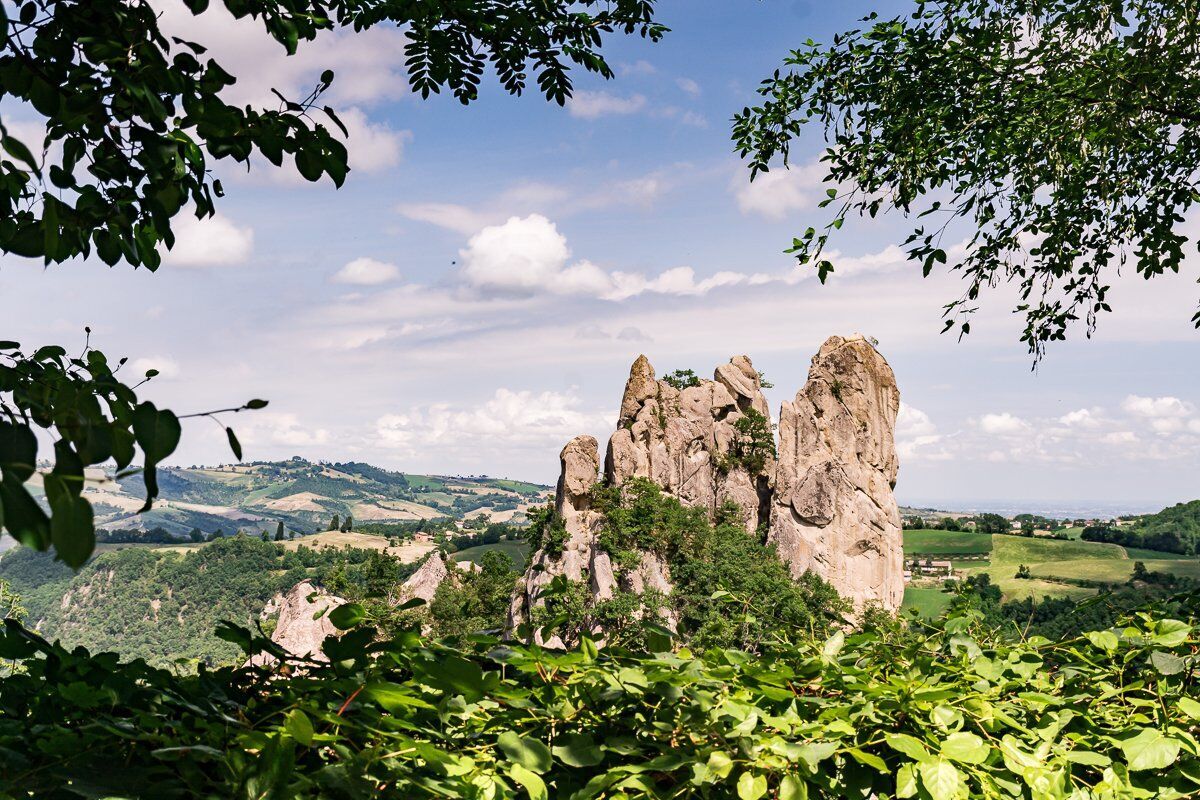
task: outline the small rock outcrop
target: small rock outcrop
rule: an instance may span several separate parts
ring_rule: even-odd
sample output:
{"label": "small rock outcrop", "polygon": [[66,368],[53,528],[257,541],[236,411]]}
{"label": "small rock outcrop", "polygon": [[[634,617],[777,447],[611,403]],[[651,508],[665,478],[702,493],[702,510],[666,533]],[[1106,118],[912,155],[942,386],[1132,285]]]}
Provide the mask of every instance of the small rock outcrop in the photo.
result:
{"label": "small rock outcrop", "polygon": [[874,602],[889,610],[899,609],[903,594],[903,562],[901,520],[893,492],[899,467],[893,440],[900,398],[893,371],[880,353],[862,335],[848,338],[830,337],[814,357],[807,382],[792,401],[782,404],[779,426],[779,444],[768,538],[795,577],[810,570],[823,577],[858,607]]}
{"label": "small rock outcrop", "polygon": [[[560,453],[560,474],[555,497],[555,513],[565,529],[565,538],[560,548],[542,548],[533,555],[525,576],[514,595],[509,615],[508,628],[514,630],[529,621],[532,611],[542,603],[541,596],[556,577],[563,576],[574,582],[588,581],[593,596],[599,599],[611,598],[617,582],[608,554],[599,549],[596,543],[602,516],[590,508],[590,491],[599,478],[598,440],[591,436],[579,436],[569,442]],[[546,641],[535,635],[537,642],[553,647],[561,647],[562,643],[557,635]]]}
{"label": "small rock outcrop", "polygon": [[410,577],[402,585],[398,595],[398,602],[402,604],[414,599],[422,600],[427,604],[431,603],[443,581],[449,576],[451,567],[447,563],[440,551],[434,551]]}
{"label": "small rock outcrop", "polygon": [[[328,612],[347,601],[316,587],[312,582],[305,580],[298,583],[281,596],[272,599],[264,610],[264,615],[278,610],[277,624],[270,638],[284,650],[296,656],[325,660],[321,647],[326,637],[338,632],[328,618]],[[249,663],[260,666],[270,666],[276,662],[275,657],[265,652],[252,657]]]}
{"label": "small rock outcrop", "polygon": [[[619,486],[636,477],[648,478],[686,505],[705,509],[711,517],[730,500],[740,508],[748,531],[762,530],[795,577],[813,570],[859,608],[872,602],[894,612],[903,595],[901,522],[893,493],[898,467],[893,438],[900,397],[891,367],[865,336],[830,337],[813,359],[806,385],[781,410],[777,444],[770,429],[770,415],[760,376],[747,356],[737,356],[715,370],[713,380],[696,380],[681,388],[658,378],[645,355],[634,361],[621,401],[619,421],[605,451],[604,478],[609,485]],[[580,435],[563,449],[554,509],[566,532],[562,546],[536,551],[514,597],[510,617],[510,631],[528,620],[546,587],[559,575],[576,582],[586,581],[595,600],[611,599],[617,590],[670,594],[672,586],[668,565],[654,553],[643,553],[637,566],[619,571],[597,543],[604,519],[591,506],[590,492],[600,468],[596,438]]]}

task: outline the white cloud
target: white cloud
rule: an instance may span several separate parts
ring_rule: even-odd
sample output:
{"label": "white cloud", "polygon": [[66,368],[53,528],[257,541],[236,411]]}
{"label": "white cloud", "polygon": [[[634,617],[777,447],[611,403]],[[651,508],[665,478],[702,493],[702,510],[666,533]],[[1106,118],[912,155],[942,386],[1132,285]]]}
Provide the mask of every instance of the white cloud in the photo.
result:
{"label": "white cloud", "polygon": [[605,413],[584,411],[576,393],[518,391],[502,388],[481,404],[472,408],[443,403],[414,408],[404,413],[384,415],[377,420],[375,432],[381,445],[404,452],[419,452],[424,448],[487,450],[492,447],[519,447],[551,450],[560,447],[573,437],[587,431],[600,432],[612,426],[613,420]]}
{"label": "white cloud", "polygon": [[649,62],[645,60],[639,60],[635,62],[620,64],[618,70],[621,75],[652,75],[657,73],[657,69]]}
{"label": "white cloud", "polygon": [[1130,430],[1110,432],[1101,437],[1101,442],[1108,445],[1116,445],[1135,444],[1139,441],[1137,435]]}
{"label": "white cloud", "polygon": [[698,97],[701,93],[701,87],[695,80],[684,77],[676,79],[677,86],[687,94],[693,97]]}
{"label": "white cloud", "polygon": [[202,14],[193,16],[182,3],[155,0],[154,5],[160,16],[160,24],[164,33],[198,43],[209,49],[203,58],[212,58],[239,80],[222,94],[232,103],[276,107],[279,101],[270,91],[275,88],[291,100],[299,100],[315,87],[322,71],[330,68],[336,73],[334,82],[324,101],[342,107],[402,97],[408,91],[404,65],[407,37],[396,27],[374,26],[359,33],[348,28],[323,32],[312,42],[300,42],[296,55],[288,56],[284,48],[267,34],[262,21],[249,18],[237,19],[220,3],[213,4]]}
{"label": "white cloud", "polygon": [[822,181],[826,174],[823,166],[816,162],[802,167],[784,168],[760,174],[751,182],[746,170],[739,170],[730,182],[739,208],[744,214],[757,214],[773,221],[782,220],[793,212],[814,208],[823,196],[827,186]]}
{"label": "white cloud", "polygon": [[[459,251],[464,265],[464,276],[471,285],[482,290],[531,295],[539,290],[555,291],[570,255],[566,239],[546,217],[535,214],[524,218],[512,217],[502,225],[487,227],[469,239],[466,249]],[[595,277],[595,268],[584,261],[572,275],[572,282],[580,285]]]}
{"label": "white cloud", "polygon": [[1135,395],[1128,395],[1122,403],[1122,409],[1131,415],[1151,419],[1159,419],[1182,418],[1190,416],[1194,412],[1194,407],[1178,398],[1170,396],[1156,397],[1146,397]]}
{"label": "white cloud", "polygon": [[646,99],[641,93],[622,97],[605,91],[589,91],[583,90],[575,93],[567,102],[567,107],[571,116],[583,119],[594,119],[605,116],[616,115],[626,115],[638,112],[645,108],[647,103]]}
{"label": "white cloud", "polygon": [[1072,428],[1087,428],[1089,429],[1099,427],[1102,423],[1101,413],[1099,409],[1093,409],[1081,408],[1060,417],[1058,421],[1062,424]]}
{"label": "white cloud", "polygon": [[411,131],[395,131],[385,124],[371,123],[364,112],[355,106],[340,113],[339,117],[348,130],[348,137],[342,137],[339,129],[334,134],[344,139],[348,154],[348,162],[351,169],[369,173],[381,172],[398,165],[402,159],[404,145],[411,137]]}
{"label": "white cloud", "polygon": [[981,431],[989,435],[1010,436],[1020,435],[1029,432],[1031,426],[1025,421],[1007,412],[996,414],[984,414],[978,424]]}
{"label": "white cloud", "polygon": [[189,213],[185,213],[176,218],[173,227],[176,238],[174,247],[163,254],[163,263],[178,267],[203,267],[226,266],[240,264],[250,257],[253,249],[254,233],[252,228],[239,226],[221,213],[201,220]]}
{"label": "white cloud", "polygon": [[243,419],[239,419],[233,427],[244,447],[248,458],[254,458],[250,451],[251,447],[285,446],[292,447],[307,447],[325,444],[331,441],[331,433],[323,428],[314,428],[304,424],[296,414],[266,411],[259,411]]}
{"label": "white cloud", "polygon": [[367,257],[362,257],[350,261],[337,271],[331,278],[335,282],[358,285],[377,285],[396,280],[400,277],[400,270],[396,265]]}
{"label": "white cloud", "polygon": [[897,418],[895,432],[897,439],[904,438],[912,438],[935,433],[936,428],[927,414],[918,409],[901,401]]}
{"label": "white cloud", "polygon": [[493,214],[477,211],[462,205],[443,203],[407,203],[397,206],[397,212],[410,219],[431,224],[464,234],[472,234],[495,221]]}

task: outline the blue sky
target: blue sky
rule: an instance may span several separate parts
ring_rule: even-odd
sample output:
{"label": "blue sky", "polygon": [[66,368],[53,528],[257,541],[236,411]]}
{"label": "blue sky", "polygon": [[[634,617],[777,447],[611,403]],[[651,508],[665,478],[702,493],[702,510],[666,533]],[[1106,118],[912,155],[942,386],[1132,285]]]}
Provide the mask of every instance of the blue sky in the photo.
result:
{"label": "blue sky", "polygon": [[[800,144],[793,166],[751,186],[729,143],[729,117],[754,99],[753,87],[805,38],[825,41],[868,11],[902,9],[905,3],[666,2],[660,16],[674,30],[661,44],[613,39],[606,51],[618,75],[611,83],[580,75],[576,99],[562,109],[533,95],[512,99],[492,87],[466,110],[448,97],[422,101],[405,90],[401,31],[330,35],[288,61],[258,31],[212,12],[192,21],[177,1],[161,0],[165,23],[208,45],[221,63],[246,78],[233,89],[240,102],[261,100],[272,86],[295,95],[329,65],[338,73],[330,98],[351,127],[351,176],[343,190],[305,183],[289,171],[220,169],[229,194],[216,221],[182,224],[179,245],[159,274],[78,262],[49,268],[11,258],[0,262],[0,303],[6,335],[30,343],[81,344],[86,323],[101,349],[164,373],[147,387],[148,395],[180,411],[205,410],[260,396],[271,399],[269,410],[233,420],[250,458],[358,459],[405,470],[554,479],[560,446],[576,432],[608,436],[629,364],[644,351],[661,373],[685,366],[706,373],[736,353],[748,353],[777,386],[769,393],[774,407],[803,384],[809,359],[827,335],[859,331],[876,337],[897,373],[904,405],[899,427],[901,501],[949,506],[1017,501],[1150,507],[1199,496],[1200,395],[1194,366],[1200,339],[1188,323],[1198,294],[1192,278],[1118,279],[1113,313],[1094,338],[1055,347],[1035,374],[1019,341],[1010,293],[997,289],[966,342],[938,335],[940,307],[962,291],[952,275],[924,279],[897,254],[906,229],[898,217],[845,227],[836,243],[838,272],[824,288],[782,252],[795,232],[824,221],[818,136]],[[189,426],[175,463],[211,463],[229,459],[221,429],[202,420]]]}

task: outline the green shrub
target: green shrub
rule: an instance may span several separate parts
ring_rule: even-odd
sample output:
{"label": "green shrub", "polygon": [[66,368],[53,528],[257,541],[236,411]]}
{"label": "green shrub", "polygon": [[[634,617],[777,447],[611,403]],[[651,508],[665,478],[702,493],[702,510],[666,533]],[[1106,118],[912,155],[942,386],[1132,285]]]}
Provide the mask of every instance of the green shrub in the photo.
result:
{"label": "green shrub", "polygon": [[[1138,613],[1117,627],[1058,642],[995,640],[974,611],[959,609],[954,616],[919,632],[896,626],[823,638],[796,636],[755,656],[733,648],[657,650],[597,649],[589,638],[565,653],[479,636],[458,648],[408,632],[380,642],[371,628],[356,628],[324,645],[330,661],[307,663],[299,674],[222,668],[189,676],[50,645],[11,623],[0,636],[0,658],[18,659],[20,671],[0,680],[0,795],[28,797],[495,798],[661,798],[1026,797],[1117,798],[1194,796],[1200,787],[1194,659],[1200,640],[1189,622]],[[247,630],[227,627],[221,635],[255,648]]]}

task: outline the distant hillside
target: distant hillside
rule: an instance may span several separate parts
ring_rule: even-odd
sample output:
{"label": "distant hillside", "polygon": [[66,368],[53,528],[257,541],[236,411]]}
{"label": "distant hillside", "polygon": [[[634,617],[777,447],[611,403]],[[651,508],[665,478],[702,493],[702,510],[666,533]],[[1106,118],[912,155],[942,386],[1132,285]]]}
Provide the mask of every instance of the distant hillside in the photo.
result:
{"label": "distant hillside", "polygon": [[161,497],[152,511],[138,515],[145,489],[140,474],[115,480],[98,473],[85,492],[95,509],[98,528],[151,530],[157,527],[182,538],[195,528],[205,533],[268,530],[273,533],[279,522],[298,534],[326,530],[335,514],[343,521],[349,516],[357,523],[388,523],[442,518],[467,519],[482,516],[488,521],[523,522],[528,506],[542,502],[550,487],[504,479],[419,475],[394,472],[360,462],[314,463],[298,459],[276,462],[258,462],[228,466],[159,469]]}
{"label": "distant hillside", "polygon": [[1200,550],[1200,499],[1166,508],[1157,513],[1136,518],[1129,524],[1118,526],[1101,526],[1088,528],[1083,531],[1082,538],[1089,541],[1113,542],[1122,546],[1190,555],[1196,555]]}
{"label": "distant hillside", "polygon": [[[176,659],[198,660],[213,665],[237,659],[239,648],[214,636],[216,625],[225,620],[252,626],[269,599],[305,578],[326,581],[336,572],[342,588],[362,581],[376,551],[358,548],[296,548],[247,536],[232,536],[194,549],[133,547],[101,553],[77,573],[46,554],[19,547],[0,558],[0,580],[8,581],[27,611],[26,624],[49,638],[60,640],[69,647],[83,645],[94,652],[117,651],[124,659],[143,658],[155,665],[168,666]],[[390,562],[394,580],[403,580],[416,565]]]}

